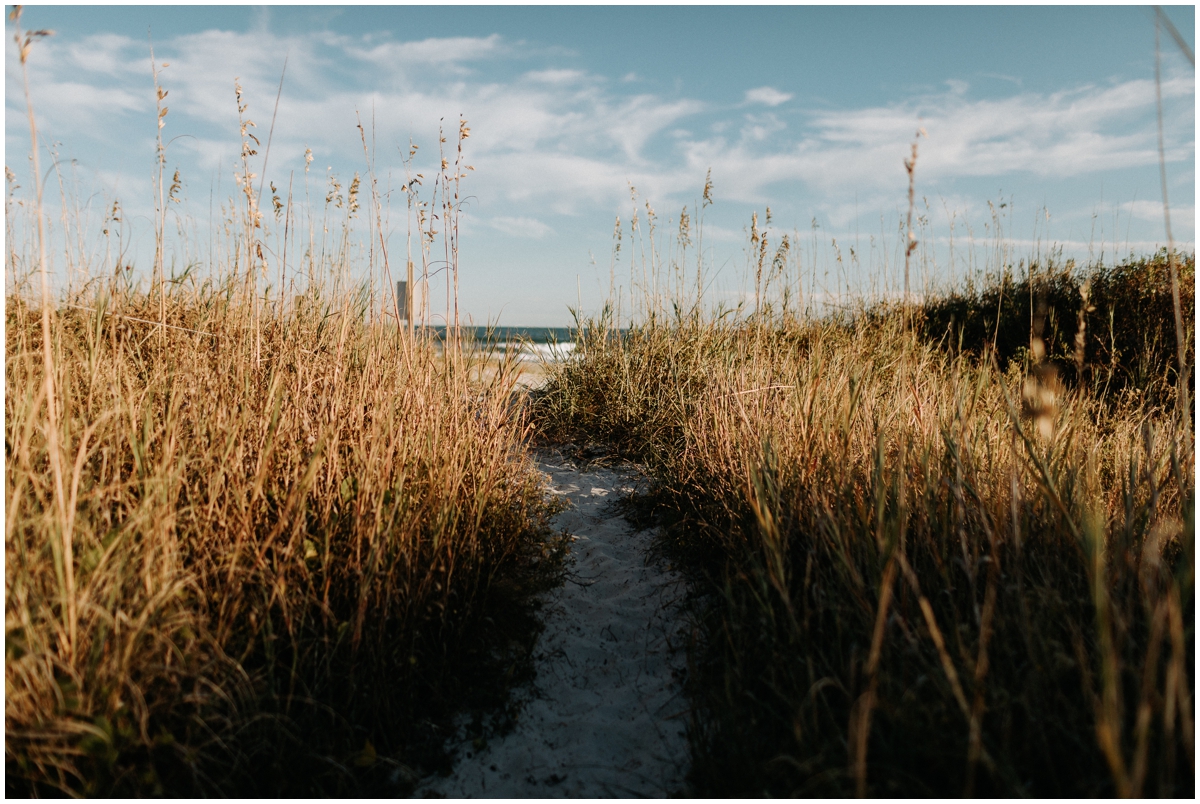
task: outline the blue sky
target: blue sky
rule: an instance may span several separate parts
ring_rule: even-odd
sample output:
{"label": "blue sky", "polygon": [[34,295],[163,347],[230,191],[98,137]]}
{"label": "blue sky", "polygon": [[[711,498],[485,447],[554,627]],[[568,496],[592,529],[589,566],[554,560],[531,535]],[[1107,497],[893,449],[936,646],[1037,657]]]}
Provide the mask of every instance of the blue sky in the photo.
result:
{"label": "blue sky", "polygon": [[[460,259],[461,307],[473,320],[519,325],[566,324],[568,304],[595,310],[611,283],[628,284],[631,213],[653,206],[662,232],[676,227],[684,204],[693,215],[710,167],[715,204],[704,210],[704,255],[716,297],[735,302],[745,292],[746,236],[752,213],[772,209],[772,243],[789,233],[821,293],[842,286],[895,289],[908,189],[904,161],[917,128],[924,127],[915,179],[925,272],[942,279],[993,264],[995,227],[1000,223],[1005,258],[1015,260],[1055,245],[1079,259],[1152,250],[1164,241],[1154,105],[1154,25],[1146,7],[607,7],[273,7],[41,7],[25,9],[23,26],[57,31],[36,46],[30,60],[31,90],[40,125],[59,155],[93,230],[88,248],[102,254],[98,231],[112,198],[120,198],[139,271],[151,261],[155,116],[147,34],[151,34],[167,98],[168,171],[181,170],[184,203],[173,209],[197,243],[207,243],[210,212],[231,195],[239,141],[233,79],[239,78],[260,138],[267,134],[285,55],[289,60],[265,177],[280,187],[304,182],[304,150],[313,150],[308,193],[322,200],[330,173],[345,187],[366,169],[355,112],[375,138],[375,171],[382,189],[399,187],[409,138],[421,146],[415,169],[432,172],[439,119],[452,132],[461,113],[471,124]],[[1165,36],[1162,63],[1167,164],[1176,240],[1191,251],[1195,237],[1195,71]],[[6,163],[28,188],[28,130],[11,26],[6,53]],[[1194,49],[1194,7],[1168,7],[1167,13]],[[392,194],[391,250],[404,249],[403,200]],[[613,264],[613,229],[620,217],[625,249]]]}

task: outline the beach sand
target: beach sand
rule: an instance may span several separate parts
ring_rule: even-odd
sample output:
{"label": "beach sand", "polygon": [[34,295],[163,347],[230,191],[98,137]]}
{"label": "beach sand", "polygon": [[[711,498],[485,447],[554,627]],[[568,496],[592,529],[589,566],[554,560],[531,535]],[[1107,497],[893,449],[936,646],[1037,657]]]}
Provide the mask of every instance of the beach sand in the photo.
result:
{"label": "beach sand", "polygon": [[457,759],[451,776],[426,779],[414,796],[481,797],[598,797],[665,796],[682,790],[687,769],[686,704],[681,687],[686,668],[686,627],[681,608],[684,591],[682,576],[647,556],[651,533],[634,529],[612,503],[646,481],[630,468],[584,467],[562,454],[542,453],[539,462],[553,493],[567,499],[572,506],[558,516],[554,526],[571,534],[566,584],[544,595],[544,629],[535,648],[536,679],[516,693],[518,707],[514,729],[486,744],[468,739],[468,722],[464,719],[448,746]]}

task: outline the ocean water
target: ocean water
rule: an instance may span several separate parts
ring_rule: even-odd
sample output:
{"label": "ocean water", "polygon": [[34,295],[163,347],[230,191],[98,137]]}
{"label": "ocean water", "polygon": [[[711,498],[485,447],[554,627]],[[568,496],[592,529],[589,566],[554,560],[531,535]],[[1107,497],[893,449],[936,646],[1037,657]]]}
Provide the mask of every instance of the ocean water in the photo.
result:
{"label": "ocean water", "polygon": [[[576,345],[575,338],[576,329],[565,327],[462,327],[462,336],[496,355],[502,355],[509,351],[516,351],[521,362],[536,363],[566,360],[573,354]],[[430,327],[439,342],[445,337],[445,326]]]}
{"label": "ocean water", "polygon": [[554,362],[568,359],[574,352],[576,346],[575,342],[557,343],[538,343],[520,340],[501,342],[494,344],[494,353],[498,355],[503,354],[511,350],[517,350],[519,360],[523,362]]}
{"label": "ocean water", "polygon": [[[535,343],[572,343],[577,329],[572,327],[515,327],[511,326],[479,327],[463,326],[461,330],[463,337],[482,343],[489,341],[493,343],[511,341],[526,340]],[[446,329],[443,325],[429,328],[438,339],[443,339]]]}

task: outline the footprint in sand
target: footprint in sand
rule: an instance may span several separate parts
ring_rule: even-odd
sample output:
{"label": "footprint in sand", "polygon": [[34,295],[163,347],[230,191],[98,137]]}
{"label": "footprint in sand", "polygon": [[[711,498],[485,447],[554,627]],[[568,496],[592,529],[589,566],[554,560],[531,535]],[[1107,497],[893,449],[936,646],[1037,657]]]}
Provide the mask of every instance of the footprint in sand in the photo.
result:
{"label": "footprint in sand", "polygon": [[526,699],[512,732],[479,749],[467,739],[465,721],[449,745],[457,759],[450,777],[428,779],[415,791],[414,796],[481,797],[550,797],[665,796],[682,790],[689,760],[685,730],[687,706],[679,683],[686,669],[685,627],[680,606],[684,592],[682,577],[647,560],[650,533],[631,527],[607,498],[632,491],[640,480],[631,470],[604,468],[581,470],[564,458],[554,456],[540,462],[554,493],[567,498],[573,507],[560,514],[553,525],[572,534],[567,582],[544,596],[544,630],[535,649],[536,679],[520,696]]}

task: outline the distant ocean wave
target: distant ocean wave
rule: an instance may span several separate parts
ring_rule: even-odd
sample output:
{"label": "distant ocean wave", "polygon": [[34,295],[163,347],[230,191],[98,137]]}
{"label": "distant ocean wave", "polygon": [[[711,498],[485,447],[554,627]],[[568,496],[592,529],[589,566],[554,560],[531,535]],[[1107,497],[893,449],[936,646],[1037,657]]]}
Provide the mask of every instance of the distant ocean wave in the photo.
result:
{"label": "distant ocean wave", "polygon": [[[565,360],[571,357],[576,347],[575,338],[577,331],[574,327],[463,327],[461,331],[463,338],[471,341],[479,348],[487,349],[491,354],[499,356],[511,351],[516,352],[518,360],[529,363],[550,362]],[[446,327],[430,327],[436,340],[444,340]]]}
{"label": "distant ocean wave", "polygon": [[569,359],[573,355],[576,345],[573,341],[562,343],[539,343],[528,341],[505,341],[494,344],[494,353],[498,355],[504,354],[511,350],[518,350],[518,359],[522,362],[551,362]]}
{"label": "distant ocean wave", "polygon": [[[564,343],[573,342],[578,329],[571,327],[525,327],[503,326],[490,327],[474,326],[463,326],[461,330],[462,336],[478,343],[490,342],[494,343],[526,340],[535,343]],[[427,328],[439,339],[443,339],[446,329],[439,325]]]}
{"label": "distant ocean wave", "polygon": [[[472,343],[478,348],[487,349],[493,355],[499,356],[510,350],[516,351],[519,361],[530,363],[562,361],[571,358],[576,352],[578,329],[571,327],[464,327],[460,331],[463,339]],[[437,342],[444,342],[446,329],[443,325],[427,328]],[[617,337],[624,337],[628,331],[623,329],[615,333]]]}

